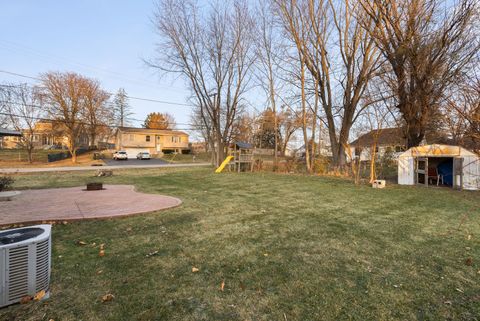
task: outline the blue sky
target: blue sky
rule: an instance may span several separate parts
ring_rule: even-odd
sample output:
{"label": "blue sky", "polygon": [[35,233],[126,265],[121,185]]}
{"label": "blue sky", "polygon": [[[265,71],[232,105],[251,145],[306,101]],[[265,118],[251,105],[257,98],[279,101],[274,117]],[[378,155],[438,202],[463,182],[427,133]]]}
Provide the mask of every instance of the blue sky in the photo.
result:
{"label": "blue sky", "polygon": [[[27,0],[1,0],[0,19],[0,70],[35,76],[48,71],[74,71],[99,80],[107,91],[114,92],[123,87],[130,96],[148,98],[172,102],[187,103],[188,92],[181,80],[174,81],[171,77],[162,79],[143,63],[142,58],[149,58],[153,56],[155,40],[159,38],[155,35],[150,19],[155,3],[151,0],[132,1],[120,0],[83,0],[79,1]],[[172,113],[178,123],[189,123],[190,107],[141,101],[132,99],[130,103],[135,113],[134,118],[144,119],[147,113],[155,111]],[[0,73],[0,82],[33,82],[35,81]],[[179,124],[176,128],[187,129],[188,125]]]}

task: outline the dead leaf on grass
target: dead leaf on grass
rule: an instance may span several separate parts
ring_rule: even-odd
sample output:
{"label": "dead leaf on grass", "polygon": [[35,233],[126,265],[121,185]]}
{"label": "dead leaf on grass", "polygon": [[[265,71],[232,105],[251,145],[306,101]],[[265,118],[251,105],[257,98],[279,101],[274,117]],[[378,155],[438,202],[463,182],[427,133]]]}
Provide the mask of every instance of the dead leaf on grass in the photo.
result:
{"label": "dead leaf on grass", "polygon": [[220,289],[223,293],[225,285],[225,280],[222,280],[221,284]]}
{"label": "dead leaf on grass", "polygon": [[468,266],[472,266],[473,264],[473,259],[470,257],[469,257],[465,260],[465,264]]}
{"label": "dead leaf on grass", "polygon": [[100,250],[104,250],[105,244],[103,243],[101,244],[100,245]]}
{"label": "dead leaf on grass", "polygon": [[192,272],[194,273],[199,272],[199,268],[193,267],[192,268]]}
{"label": "dead leaf on grass", "polygon": [[101,300],[103,303],[106,302],[112,301],[114,299],[114,295],[109,293],[110,294],[107,294],[103,296],[102,296]]}
{"label": "dead leaf on grass", "polygon": [[102,274],[103,272],[103,270],[99,270],[95,273],[98,275]]}
{"label": "dead leaf on grass", "polygon": [[151,252],[146,255],[147,258],[153,256],[157,255],[159,252],[158,250]]}
{"label": "dead leaf on grass", "polygon": [[104,257],[105,256],[105,252],[102,248],[99,252],[99,257]]}
{"label": "dead leaf on grass", "polygon": [[43,290],[39,291],[34,297],[34,300],[37,301],[41,300],[46,294],[45,290]]}
{"label": "dead leaf on grass", "polygon": [[20,301],[21,304],[25,304],[30,302],[30,300],[31,302],[33,298],[32,297],[27,295],[27,296],[22,297]]}
{"label": "dead leaf on grass", "polygon": [[84,241],[79,240],[78,242],[77,240],[77,245],[83,246],[88,244]]}

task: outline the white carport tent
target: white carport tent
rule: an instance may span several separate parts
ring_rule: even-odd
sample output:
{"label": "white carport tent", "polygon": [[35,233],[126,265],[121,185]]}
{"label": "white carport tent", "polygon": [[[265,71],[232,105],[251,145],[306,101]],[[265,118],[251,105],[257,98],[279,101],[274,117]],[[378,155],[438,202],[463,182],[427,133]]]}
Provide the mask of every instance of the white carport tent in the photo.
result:
{"label": "white carport tent", "polygon": [[419,159],[438,158],[453,158],[453,187],[470,190],[480,190],[480,156],[459,146],[440,145],[435,144],[415,147],[409,149],[400,155],[398,161],[398,183],[401,185],[412,185],[416,184]]}

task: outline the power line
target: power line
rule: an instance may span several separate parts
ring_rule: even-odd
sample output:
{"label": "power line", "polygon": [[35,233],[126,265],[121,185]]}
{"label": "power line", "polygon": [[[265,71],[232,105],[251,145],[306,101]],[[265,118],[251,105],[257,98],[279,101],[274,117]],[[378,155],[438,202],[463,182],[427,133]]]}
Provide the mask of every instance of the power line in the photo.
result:
{"label": "power line", "polygon": [[[12,101],[0,101],[0,104],[14,104],[14,105],[30,107],[44,109],[42,108],[47,108],[46,106],[30,104],[21,103]],[[179,125],[192,126],[199,127],[203,125],[197,125],[189,123],[183,123],[171,122],[170,124]],[[136,121],[142,122],[145,120],[134,118],[128,118],[131,120]]]}
{"label": "power line", "polygon": [[[0,112],[0,115],[19,118],[49,122],[61,122],[60,120],[52,118],[48,118],[35,116],[19,115],[17,114]],[[173,130],[171,131],[180,130],[194,131],[199,129],[197,128],[176,128],[172,129],[165,129],[168,130]],[[106,124],[96,124],[93,126],[98,127],[117,127],[116,125]],[[93,125],[83,121],[75,121],[74,123],[80,125],[91,126]]]}
{"label": "power line", "polygon": [[108,70],[108,69],[90,65],[83,63],[78,62],[61,56],[37,50],[22,44],[11,41],[5,40],[0,40],[4,44],[3,48],[8,50],[15,51],[19,51],[30,55],[35,56],[40,59],[45,61],[58,63],[58,60],[77,66],[95,71],[98,71],[105,74],[109,74],[114,77],[121,80],[148,86],[154,88],[162,87],[163,88],[168,88],[168,90],[173,90],[182,91],[185,89],[177,87],[165,85],[152,85],[151,83],[144,80],[134,78],[129,75],[116,71]]}
{"label": "power line", "polygon": [[[175,102],[168,101],[164,100],[155,99],[138,97],[126,95],[126,97],[130,99],[139,100],[158,103],[172,105],[190,107],[195,108],[196,106],[183,103]],[[11,75],[29,79],[40,81],[42,81],[42,79],[37,77],[30,76],[18,73],[8,71],[4,70],[0,70],[1,73],[3,73]],[[114,95],[116,94],[108,91],[109,94]]]}

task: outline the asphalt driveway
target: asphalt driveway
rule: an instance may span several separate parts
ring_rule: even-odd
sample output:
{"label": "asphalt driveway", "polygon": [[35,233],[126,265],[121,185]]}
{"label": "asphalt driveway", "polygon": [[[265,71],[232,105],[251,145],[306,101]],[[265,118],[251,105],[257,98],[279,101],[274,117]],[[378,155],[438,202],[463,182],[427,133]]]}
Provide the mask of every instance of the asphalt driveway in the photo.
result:
{"label": "asphalt driveway", "polygon": [[153,158],[149,160],[142,160],[134,159],[122,160],[104,159],[105,164],[111,166],[120,166],[124,165],[124,166],[128,165],[132,166],[133,165],[164,165],[169,164],[168,162],[160,159],[153,159]]}

